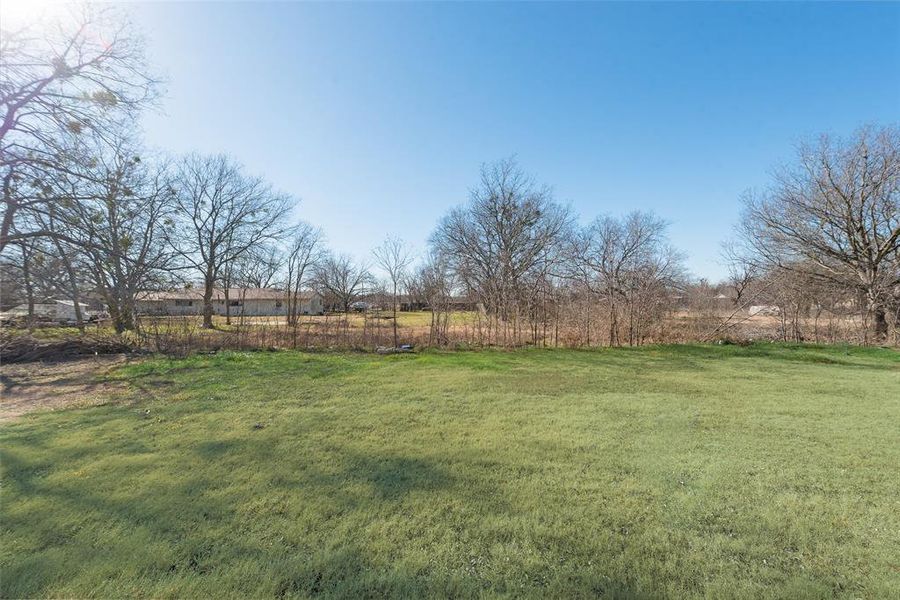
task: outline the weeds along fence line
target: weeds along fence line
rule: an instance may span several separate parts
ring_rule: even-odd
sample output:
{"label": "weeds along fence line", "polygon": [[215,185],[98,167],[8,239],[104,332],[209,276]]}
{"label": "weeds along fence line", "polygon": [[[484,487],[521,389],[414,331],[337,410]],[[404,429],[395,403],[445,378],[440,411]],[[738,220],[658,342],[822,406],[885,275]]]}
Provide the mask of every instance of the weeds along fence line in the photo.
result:
{"label": "weeds along fence line", "polygon": [[[139,336],[143,346],[155,352],[174,355],[183,355],[195,352],[211,352],[221,350],[251,350],[284,349],[373,351],[377,347],[393,346],[393,328],[385,319],[354,319],[349,315],[332,315],[315,321],[309,320],[290,323],[278,318],[255,317],[230,326],[218,326],[211,329],[202,328],[195,318],[152,319],[142,327]],[[402,343],[417,346],[431,345],[427,331],[404,331]]]}
{"label": "weeds along fence line", "polygon": [[[502,322],[476,311],[419,312],[413,324],[398,322],[398,344],[421,348],[554,347],[579,348],[724,341],[769,341],[866,344],[866,324],[857,319],[812,317],[803,319],[791,319],[778,316],[733,319],[729,315],[670,311],[661,318],[638,324],[623,319],[613,323],[602,311],[572,310],[560,314],[558,318],[536,320],[523,318]],[[142,349],[172,355],[229,350],[275,350],[282,349],[370,351],[394,346],[393,320],[381,314],[340,313],[288,322],[279,317],[259,317],[235,319],[232,325],[219,324],[211,329],[204,329],[198,319],[190,317],[144,319],[140,333],[133,337]]]}
{"label": "weeds along fence line", "polygon": [[[580,348],[674,343],[776,341],[791,342],[869,344],[868,325],[863,319],[831,314],[818,314],[801,318],[780,315],[751,317],[706,311],[669,311],[660,318],[636,324],[626,319],[612,322],[606,313],[575,305],[548,318],[514,318],[503,322],[478,311],[424,311],[405,315],[397,325],[397,343],[418,348],[436,347],[452,349],[538,347]],[[118,333],[110,326],[96,326],[83,333],[74,328],[36,329],[33,335],[7,326],[0,335],[0,360],[5,362],[61,359],[97,354],[150,352],[178,356],[226,350],[269,350],[356,351],[369,352],[394,346],[393,320],[382,313],[327,314],[288,322],[282,317],[236,317],[230,325],[216,322],[214,328],[205,328],[197,316],[141,318],[139,331]],[[893,337],[888,345],[900,346],[900,339]]]}

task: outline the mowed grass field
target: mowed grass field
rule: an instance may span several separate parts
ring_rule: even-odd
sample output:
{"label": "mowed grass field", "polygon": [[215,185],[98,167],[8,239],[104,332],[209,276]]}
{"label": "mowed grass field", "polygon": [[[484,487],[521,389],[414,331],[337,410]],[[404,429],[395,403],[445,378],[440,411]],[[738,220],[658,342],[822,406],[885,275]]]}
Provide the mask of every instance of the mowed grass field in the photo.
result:
{"label": "mowed grass field", "polygon": [[280,353],[226,354],[181,359],[151,359],[120,368],[113,376],[131,384],[106,406],[33,414],[2,425],[2,485],[0,571],[3,597],[349,597],[900,598],[900,353],[888,350],[757,345],[660,347],[587,351],[545,350],[373,355]]}

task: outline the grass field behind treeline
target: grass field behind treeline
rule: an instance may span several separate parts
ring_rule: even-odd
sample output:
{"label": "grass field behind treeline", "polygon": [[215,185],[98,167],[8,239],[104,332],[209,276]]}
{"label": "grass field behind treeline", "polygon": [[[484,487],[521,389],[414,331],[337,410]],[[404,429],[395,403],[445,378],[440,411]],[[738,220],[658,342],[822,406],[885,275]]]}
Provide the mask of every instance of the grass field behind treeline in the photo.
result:
{"label": "grass field behind treeline", "polygon": [[648,347],[639,349],[486,351],[385,356],[359,354],[225,353],[181,359],[152,358],[122,367],[112,375],[130,384],[106,406],[32,414],[2,426],[2,484],[0,570],[3,597],[459,597],[900,598],[900,353],[891,350],[757,345]]}

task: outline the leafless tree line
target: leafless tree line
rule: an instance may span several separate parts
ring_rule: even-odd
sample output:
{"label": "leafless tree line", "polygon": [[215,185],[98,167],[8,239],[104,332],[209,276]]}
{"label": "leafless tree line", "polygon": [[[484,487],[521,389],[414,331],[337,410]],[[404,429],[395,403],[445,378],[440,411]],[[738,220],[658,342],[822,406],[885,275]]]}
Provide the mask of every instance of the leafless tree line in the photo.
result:
{"label": "leafless tree line", "polygon": [[370,323],[380,341],[383,328],[395,347],[406,341],[397,320],[400,309],[429,311],[425,343],[495,345],[638,345],[652,341],[714,339],[731,335],[753,321],[752,306],[771,314],[781,339],[828,341],[847,338],[845,322],[853,321],[863,343],[897,341],[900,302],[900,129],[865,127],[846,140],[826,137],[800,147],[796,161],[778,170],[769,188],[747,194],[737,236],[728,247],[732,276],[716,286],[690,280],[682,256],[667,240],[667,224],[655,214],[635,211],[622,216],[602,215],[586,224],[510,159],[485,165],[468,201],[448,212],[437,224],[424,257],[417,261],[403,240],[390,236],[372,252],[370,264],[327,250],[321,230],[291,218],[297,202],[227,156],[193,154],[173,158],[147,150],[140,142],[138,117],[159,100],[159,83],[144,63],[142,42],[112,8],[87,5],[76,9],[47,35],[30,31],[4,32],[0,46],[0,163],[3,191],[0,245],[4,296],[23,298],[30,307],[42,298],[61,295],[74,301],[77,325],[83,329],[82,301],[101,300],[117,332],[140,329],[136,300],[142,292],[193,286],[202,291],[202,327],[214,328],[214,290],[224,289],[227,324],[231,323],[229,295],[248,288],[277,287],[284,291],[286,322],[296,346],[304,292],[316,289],[329,309],[344,316],[320,325],[351,336],[348,314],[359,309],[368,332],[370,312],[387,309]]}
{"label": "leafless tree line", "polygon": [[[493,344],[558,344],[560,320],[582,312],[584,331],[578,343],[638,344],[647,339],[650,328],[671,312],[671,298],[685,278],[681,255],[668,246],[665,222],[649,213],[634,212],[622,218],[604,216],[581,228],[570,209],[554,201],[550,188],[536,185],[511,159],[483,167],[480,185],[473,190],[468,204],[452,210],[440,223],[432,238],[433,253],[443,261],[462,293],[478,302],[483,318],[476,323],[480,341]],[[603,333],[591,330],[599,313],[607,317]]]}
{"label": "leafless tree line", "polygon": [[230,284],[238,279],[270,284],[274,273],[265,278],[259,269],[268,244],[281,244],[284,238],[310,231],[285,224],[294,201],[244,169],[230,157],[191,155],[173,160],[154,155],[140,144],[137,118],[158,99],[158,83],[144,64],[142,43],[114,8],[86,4],[74,7],[65,17],[38,30],[4,31],[0,48],[0,103],[3,111],[0,126],[0,156],[2,160],[3,212],[0,222],[0,243],[7,274],[17,274],[31,310],[39,287],[48,287],[49,280],[38,281],[44,265],[59,263],[66,277],[52,277],[52,288],[73,300],[78,326],[82,328],[81,301],[86,292],[101,297],[118,332],[137,328],[135,299],[142,291],[172,287],[189,280],[199,280],[204,290],[204,326],[211,327],[213,286]]}

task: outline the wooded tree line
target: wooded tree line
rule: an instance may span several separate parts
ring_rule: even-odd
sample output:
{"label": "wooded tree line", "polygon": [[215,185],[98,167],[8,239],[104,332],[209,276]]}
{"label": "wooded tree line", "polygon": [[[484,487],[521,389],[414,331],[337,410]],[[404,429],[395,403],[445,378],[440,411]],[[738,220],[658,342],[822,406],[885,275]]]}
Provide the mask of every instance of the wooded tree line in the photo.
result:
{"label": "wooded tree line", "polygon": [[[900,313],[900,129],[896,126],[862,128],[847,139],[825,137],[800,147],[796,160],[777,171],[769,188],[747,194],[736,238],[727,247],[732,277],[716,286],[690,280],[682,255],[668,242],[665,220],[638,210],[620,217],[603,215],[586,224],[510,159],[485,165],[468,201],[449,211],[437,224],[425,256],[416,260],[401,239],[389,236],[366,263],[326,250],[323,232],[308,223],[291,221],[296,202],[225,155],[168,156],[142,146],[138,124],[141,113],[160,101],[160,84],[144,60],[142,43],[114,9],[84,5],[50,30],[4,32],[0,46],[0,156],[3,193],[0,238],[3,296],[32,304],[48,296],[73,299],[79,325],[82,301],[101,299],[117,332],[141,327],[134,302],[140,293],[194,285],[203,291],[203,326],[212,327],[215,288],[276,287],[284,290],[288,325],[299,323],[302,291],[316,289],[330,308],[347,313],[359,299],[381,298],[393,318],[392,341],[399,345],[396,312],[401,303],[431,310],[430,343],[450,343],[451,313],[464,305],[478,310],[466,324],[467,339],[481,344],[635,344],[672,338],[681,311],[710,312],[708,327],[681,333],[686,339],[728,335],[752,305],[776,306],[783,339],[819,339],[820,319],[857,319],[865,341],[896,340]],[[834,328],[820,340],[835,340]]]}

